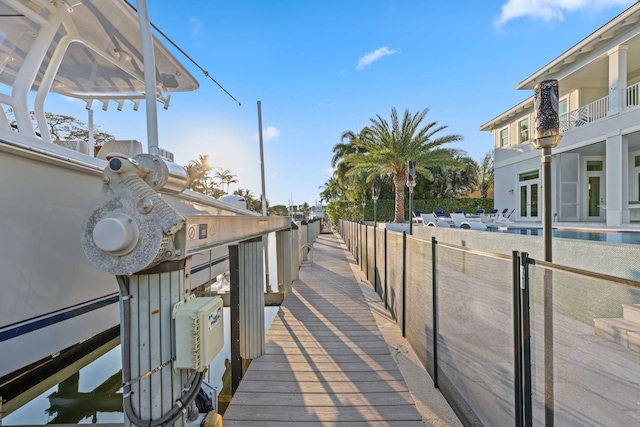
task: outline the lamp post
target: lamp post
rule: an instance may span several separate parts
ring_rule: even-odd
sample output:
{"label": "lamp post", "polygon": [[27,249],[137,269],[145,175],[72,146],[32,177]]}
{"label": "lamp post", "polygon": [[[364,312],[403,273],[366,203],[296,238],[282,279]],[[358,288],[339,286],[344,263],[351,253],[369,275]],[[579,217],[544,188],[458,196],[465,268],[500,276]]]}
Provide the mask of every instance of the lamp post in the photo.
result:
{"label": "lamp post", "polygon": [[376,184],[372,184],[372,197],[374,205],[374,230],[377,226],[377,201],[379,197],[378,188]]}
{"label": "lamp post", "polygon": [[362,195],[362,223],[365,224],[365,214],[366,198],[364,192]]}
{"label": "lamp post", "polygon": [[[534,91],[534,134],[533,143],[536,148],[541,150],[543,203],[542,204],[543,217],[542,222],[543,227],[544,257],[546,262],[552,262],[552,223],[551,208],[552,198],[551,175],[552,149],[556,147],[562,137],[559,132],[559,88],[557,80],[547,80],[536,85]],[[545,426],[553,426],[554,418],[554,389],[553,338],[553,278],[551,269],[546,269],[544,273],[544,345],[545,349],[544,360],[545,382]]]}
{"label": "lamp post", "polygon": [[410,224],[409,230],[409,234],[412,235],[413,213],[413,190],[416,184],[416,168],[415,170],[416,163],[413,159],[408,161],[407,180],[407,184],[406,184],[409,189],[409,226]]}

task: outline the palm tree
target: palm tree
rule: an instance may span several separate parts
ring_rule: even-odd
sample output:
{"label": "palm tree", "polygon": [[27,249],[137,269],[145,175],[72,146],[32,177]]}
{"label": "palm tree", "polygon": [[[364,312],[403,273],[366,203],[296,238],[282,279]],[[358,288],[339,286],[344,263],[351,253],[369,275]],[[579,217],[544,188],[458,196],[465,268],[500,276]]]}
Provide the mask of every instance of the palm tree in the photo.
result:
{"label": "palm tree", "polygon": [[432,180],[432,175],[428,167],[456,164],[452,158],[452,150],[440,147],[444,144],[464,139],[461,135],[449,135],[433,138],[435,134],[445,129],[448,126],[437,126],[437,122],[430,122],[422,126],[422,122],[429,110],[428,108],[411,116],[407,108],[400,122],[396,109],[392,107],[391,118],[391,124],[378,115],[370,120],[372,125],[362,132],[358,139],[357,146],[364,149],[364,153],[350,153],[344,155],[344,160],[351,168],[347,175],[352,174],[358,171],[363,171],[370,175],[377,175],[382,176],[388,172],[392,172],[395,191],[395,222],[404,222],[404,190],[407,180],[407,165],[409,160],[416,160],[416,171],[425,179]]}
{"label": "palm tree", "polygon": [[189,161],[186,168],[189,178],[189,188],[197,192],[204,194],[209,194],[210,183],[208,182],[211,178],[208,175],[211,169],[208,160],[208,155],[199,155],[198,159]]}
{"label": "palm tree", "polygon": [[223,171],[219,171],[215,173],[215,178],[219,180],[221,184],[226,184],[227,186],[227,195],[229,190],[229,185],[232,183],[237,183],[236,175],[232,174],[229,170],[225,170]]}
{"label": "palm tree", "polygon": [[479,165],[465,152],[462,149],[453,155],[453,160],[458,164],[455,166],[441,166],[430,168],[434,179],[430,186],[430,196],[436,198],[450,198],[474,191],[478,185],[478,173]]}
{"label": "palm tree", "polygon": [[[345,187],[348,179],[346,175],[350,167],[344,160],[345,156],[356,153],[364,154],[366,150],[359,142],[360,138],[368,132],[368,128],[364,128],[359,134],[349,130],[342,133],[340,142],[333,147],[333,151],[334,155],[331,161],[331,165],[335,170],[336,176],[341,186]],[[341,142],[347,139],[349,139],[347,143]]]}
{"label": "palm tree", "polygon": [[343,189],[338,180],[335,174],[321,186],[318,188],[321,190],[320,197],[320,201],[326,201],[339,200],[343,193]]}
{"label": "palm tree", "polygon": [[494,163],[493,150],[485,155],[478,169],[478,176],[477,180],[480,191],[481,198],[487,198],[489,189],[493,187],[494,183]]}

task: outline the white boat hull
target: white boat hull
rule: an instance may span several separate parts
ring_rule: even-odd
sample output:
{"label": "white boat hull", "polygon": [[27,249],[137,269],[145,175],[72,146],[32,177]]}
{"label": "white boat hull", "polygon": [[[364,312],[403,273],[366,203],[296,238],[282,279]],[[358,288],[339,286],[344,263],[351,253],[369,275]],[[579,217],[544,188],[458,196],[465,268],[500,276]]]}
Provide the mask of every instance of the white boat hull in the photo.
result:
{"label": "white boat hull", "polygon": [[[41,142],[29,149],[0,141],[0,359],[0,378],[21,368],[90,338],[119,324],[118,288],[115,278],[99,270],[88,261],[81,248],[80,235],[85,214],[100,196],[102,170],[107,163],[64,148]],[[195,288],[228,270],[227,249],[222,247],[193,256],[191,286]],[[204,213],[231,215],[242,214],[239,209],[206,197],[189,193],[181,196],[166,196],[167,200],[183,213]],[[44,153],[49,149],[54,157]]]}

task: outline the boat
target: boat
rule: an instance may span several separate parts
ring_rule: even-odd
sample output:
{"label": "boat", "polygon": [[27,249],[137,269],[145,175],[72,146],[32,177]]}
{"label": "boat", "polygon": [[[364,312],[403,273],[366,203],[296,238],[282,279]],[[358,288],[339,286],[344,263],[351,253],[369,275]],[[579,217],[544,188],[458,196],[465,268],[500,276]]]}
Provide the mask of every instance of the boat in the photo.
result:
{"label": "boat", "polygon": [[[100,195],[107,154],[114,151],[131,158],[144,151],[141,143],[134,140],[108,141],[98,152],[86,141],[56,141],[46,125],[45,101],[52,93],[81,100],[90,108],[94,103],[113,110],[136,109],[145,98],[144,56],[137,12],[124,0],[86,0],[70,2],[63,0],[0,0],[0,105],[3,109],[0,117],[0,299],[0,397],[4,385],[16,377],[69,349],[119,325],[119,294],[116,279],[93,266],[83,252],[80,240],[83,217]],[[168,107],[171,94],[199,89],[199,83],[158,38],[153,37],[157,81],[155,99]],[[163,194],[162,198],[184,215],[256,215],[241,207],[187,190],[178,194]],[[191,289],[209,283],[228,270],[228,252],[225,246],[194,254],[191,266]],[[173,160],[172,153],[147,143],[154,153],[169,162]]]}

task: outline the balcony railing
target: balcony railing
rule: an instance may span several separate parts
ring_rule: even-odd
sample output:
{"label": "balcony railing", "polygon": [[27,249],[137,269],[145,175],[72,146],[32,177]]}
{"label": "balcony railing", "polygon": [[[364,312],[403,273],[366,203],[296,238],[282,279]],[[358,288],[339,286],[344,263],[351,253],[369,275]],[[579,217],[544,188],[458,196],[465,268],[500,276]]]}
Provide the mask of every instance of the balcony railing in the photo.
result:
{"label": "balcony railing", "polygon": [[[606,96],[589,104],[583,106],[575,110],[560,115],[560,130],[563,132],[606,117],[609,109],[609,97]],[[640,81],[627,87],[625,95],[626,96],[625,103],[625,108],[634,108],[640,106]]]}
{"label": "balcony railing", "polygon": [[640,81],[628,87],[626,91],[626,107],[629,108],[640,106]]}
{"label": "balcony railing", "polygon": [[606,96],[567,113],[561,114],[559,118],[560,122],[560,131],[563,132],[606,117],[609,106],[609,97]]}

